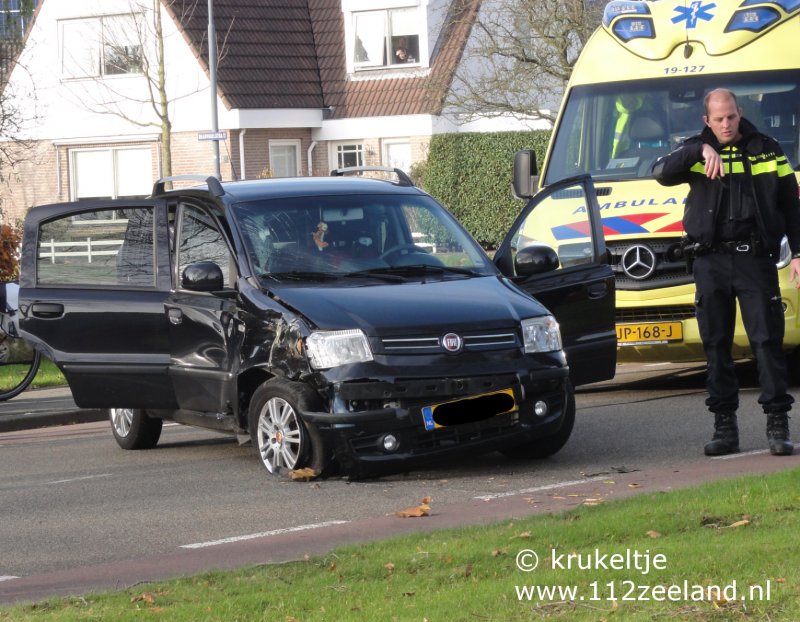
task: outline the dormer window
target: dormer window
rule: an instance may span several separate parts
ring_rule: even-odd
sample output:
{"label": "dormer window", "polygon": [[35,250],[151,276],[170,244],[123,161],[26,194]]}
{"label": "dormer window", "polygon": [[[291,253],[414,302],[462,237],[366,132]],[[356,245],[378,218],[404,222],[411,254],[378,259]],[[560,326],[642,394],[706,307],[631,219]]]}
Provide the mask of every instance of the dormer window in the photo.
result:
{"label": "dormer window", "polygon": [[414,0],[378,0],[367,3],[357,0],[343,2],[345,15],[345,27],[347,42],[347,61],[349,71],[357,71],[426,66],[428,47],[425,3]]}

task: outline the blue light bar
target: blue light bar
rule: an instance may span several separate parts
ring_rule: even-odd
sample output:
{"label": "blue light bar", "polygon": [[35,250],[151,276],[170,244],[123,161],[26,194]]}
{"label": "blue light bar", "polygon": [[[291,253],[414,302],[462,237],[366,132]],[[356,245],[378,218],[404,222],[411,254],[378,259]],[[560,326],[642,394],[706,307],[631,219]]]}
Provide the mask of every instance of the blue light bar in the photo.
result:
{"label": "blue light bar", "polygon": [[759,32],[765,29],[780,19],[780,15],[777,10],[767,7],[757,7],[759,8],[745,9],[736,11],[725,29],[725,32],[744,30],[755,32]]}
{"label": "blue light bar", "polygon": [[653,22],[651,18],[627,17],[618,20],[613,27],[613,31],[616,36],[624,42],[639,38],[655,38]]}
{"label": "blue light bar", "polygon": [[[607,28],[612,20],[618,16],[623,14],[644,15],[650,15],[650,8],[643,1],[630,0],[613,0],[607,4],[604,10],[602,24]],[[800,0],[795,0],[799,2]]]}
{"label": "blue light bar", "polygon": [[800,0],[744,0],[741,4],[742,7],[755,5],[756,4],[773,4],[780,7],[787,13],[791,13],[796,10],[800,9]]}

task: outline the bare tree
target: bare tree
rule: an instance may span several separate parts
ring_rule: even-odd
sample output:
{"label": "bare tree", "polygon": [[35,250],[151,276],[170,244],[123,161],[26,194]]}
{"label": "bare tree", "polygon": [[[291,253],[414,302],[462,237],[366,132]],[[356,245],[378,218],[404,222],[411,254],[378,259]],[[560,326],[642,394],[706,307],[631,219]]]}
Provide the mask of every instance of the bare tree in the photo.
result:
{"label": "bare tree", "polygon": [[560,99],[581,50],[592,33],[600,24],[604,2],[600,0],[484,0],[473,28],[471,37],[447,98],[447,104],[469,117],[497,114],[507,114],[554,121]]}
{"label": "bare tree", "polygon": [[3,139],[0,143],[0,180],[5,179],[5,170],[25,159],[30,143],[18,138],[23,122],[21,111],[8,87],[8,80],[12,70],[15,66],[21,71],[25,69],[19,65],[19,55],[22,49],[25,30],[32,15],[35,4],[34,0],[20,0],[13,4],[5,0],[0,1],[0,15],[2,27],[0,31],[0,135]]}
{"label": "bare tree", "polygon": [[[161,135],[160,141],[162,174],[167,177],[172,174],[171,137],[172,133],[171,103],[193,95],[200,91],[201,85],[184,86],[182,92],[168,92],[163,8],[169,7],[180,22],[188,21],[201,0],[129,0],[130,14],[114,16],[104,16],[98,32],[101,54],[99,71],[94,72],[93,88],[81,94],[80,104],[92,113],[113,115],[139,127],[158,127]],[[132,92],[127,84],[104,79],[105,75],[126,74],[141,74],[146,88]],[[74,62],[81,63],[83,59],[77,58]]]}

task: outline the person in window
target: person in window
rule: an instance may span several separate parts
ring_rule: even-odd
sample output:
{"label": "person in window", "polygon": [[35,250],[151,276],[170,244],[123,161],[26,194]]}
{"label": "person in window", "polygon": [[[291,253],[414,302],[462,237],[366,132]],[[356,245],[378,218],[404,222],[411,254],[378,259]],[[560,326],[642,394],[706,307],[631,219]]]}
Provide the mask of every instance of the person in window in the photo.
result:
{"label": "person in window", "polygon": [[403,63],[408,62],[409,56],[407,46],[407,42],[406,37],[401,36],[398,41],[395,51],[395,63]]}

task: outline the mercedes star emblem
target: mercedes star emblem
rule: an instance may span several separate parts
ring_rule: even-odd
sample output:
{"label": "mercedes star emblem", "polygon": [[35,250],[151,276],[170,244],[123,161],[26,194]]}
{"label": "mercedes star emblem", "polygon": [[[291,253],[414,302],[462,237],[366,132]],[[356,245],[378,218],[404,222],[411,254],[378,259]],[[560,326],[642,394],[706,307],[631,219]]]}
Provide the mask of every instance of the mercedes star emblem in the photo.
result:
{"label": "mercedes star emblem", "polygon": [[648,278],[654,273],[656,266],[656,256],[654,251],[648,246],[636,244],[630,247],[624,252],[621,262],[622,269],[627,276],[635,280],[643,280]]}

